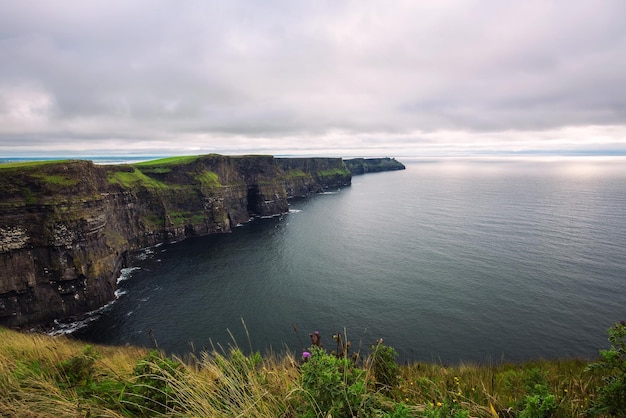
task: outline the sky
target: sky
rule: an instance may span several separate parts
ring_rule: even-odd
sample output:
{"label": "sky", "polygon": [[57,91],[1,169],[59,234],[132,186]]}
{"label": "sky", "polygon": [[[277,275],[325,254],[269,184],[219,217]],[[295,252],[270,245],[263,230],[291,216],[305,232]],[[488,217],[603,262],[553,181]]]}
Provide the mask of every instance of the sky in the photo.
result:
{"label": "sky", "polygon": [[54,0],[0,0],[0,157],[31,156],[180,155],[208,153],[343,156],[462,156],[485,155],[626,155],[626,0],[439,0],[435,1],[249,0]]}

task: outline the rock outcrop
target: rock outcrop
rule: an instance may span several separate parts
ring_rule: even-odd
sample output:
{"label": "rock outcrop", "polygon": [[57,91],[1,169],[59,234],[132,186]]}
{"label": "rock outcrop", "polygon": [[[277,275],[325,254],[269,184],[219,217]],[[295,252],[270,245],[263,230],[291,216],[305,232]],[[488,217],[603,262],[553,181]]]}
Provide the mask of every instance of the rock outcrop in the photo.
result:
{"label": "rock outcrop", "polygon": [[100,166],[83,160],[0,166],[0,325],[15,328],[41,325],[99,308],[113,299],[119,270],[126,264],[128,252],[163,242],[171,242],[194,236],[229,232],[235,226],[249,221],[251,217],[276,215],[288,211],[288,198],[350,185],[351,175],[340,158],[275,158],[271,156],[251,156],[233,157],[208,155],[158,160],[138,164]]}

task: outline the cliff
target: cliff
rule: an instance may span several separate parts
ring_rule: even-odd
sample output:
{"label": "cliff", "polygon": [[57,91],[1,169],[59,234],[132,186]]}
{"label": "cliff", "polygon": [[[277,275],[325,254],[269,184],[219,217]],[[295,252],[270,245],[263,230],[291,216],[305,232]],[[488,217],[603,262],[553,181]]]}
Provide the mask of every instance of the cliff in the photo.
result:
{"label": "cliff", "polygon": [[0,327],[28,327],[47,323],[96,309],[113,300],[119,270],[125,265],[128,252],[159,243],[181,240],[188,237],[228,232],[235,226],[249,221],[251,217],[276,215],[287,211],[289,198],[349,185],[352,177],[340,158],[310,158],[278,159],[271,156],[253,156],[231,157],[215,155],[163,159],[130,165],[98,166],[89,161],[74,160],[55,162],[0,165]]}
{"label": "cliff", "polygon": [[376,172],[400,170],[404,170],[406,167],[400,162],[392,158],[357,158],[351,159],[344,160],[345,165],[350,171],[352,175],[359,175],[367,173]]}

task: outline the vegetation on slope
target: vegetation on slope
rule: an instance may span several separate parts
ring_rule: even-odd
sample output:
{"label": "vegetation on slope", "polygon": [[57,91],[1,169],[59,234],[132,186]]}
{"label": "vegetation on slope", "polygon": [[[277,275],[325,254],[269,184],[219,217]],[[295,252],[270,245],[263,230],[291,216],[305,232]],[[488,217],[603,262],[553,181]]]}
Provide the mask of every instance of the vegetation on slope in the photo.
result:
{"label": "vegetation on slope", "polygon": [[112,184],[117,184],[127,188],[136,188],[140,186],[150,189],[167,189],[169,186],[153,178],[148,176],[138,169],[133,169],[132,171],[124,170],[110,172],[107,176],[107,180]]}
{"label": "vegetation on slope", "polygon": [[311,334],[311,347],[301,354],[262,357],[258,352],[246,355],[237,347],[189,355],[184,359],[168,357],[159,352],[130,347],[88,346],[63,337],[51,337],[0,330],[0,415],[37,417],[62,416],[105,416],[110,417],[143,416],[171,417],[175,416],[318,417],[541,417],[626,416],[626,353],[625,349],[626,323],[622,322],[609,329],[610,350],[601,350],[599,360],[591,364],[578,360],[535,361],[519,364],[445,366],[438,364],[417,363],[403,366],[395,364],[395,350],[379,341],[371,346],[368,353],[353,353],[345,335],[337,334],[328,344],[334,349],[330,351],[324,348],[319,334]]}
{"label": "vegetation on slope", "polygon": [[196,174],[196,178],[202,186],[211,187],[220,187],[222,186],[219,180],[219,177],[217,173],[210,171],[204,171],[197,175]]}
{"label": "vegetation on slope", "polygon": [[346,176],[351,174],[347,168],[332,168],[334,169],[329,169],[320,171],[316,173],[317,175],[321,177],[338,176]]}

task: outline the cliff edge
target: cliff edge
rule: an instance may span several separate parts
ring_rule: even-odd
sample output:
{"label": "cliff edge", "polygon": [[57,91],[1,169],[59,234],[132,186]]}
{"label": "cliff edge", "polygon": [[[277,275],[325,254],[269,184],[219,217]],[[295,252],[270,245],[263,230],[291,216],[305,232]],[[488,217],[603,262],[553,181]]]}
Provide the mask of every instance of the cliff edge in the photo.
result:
{"label": "cliff edge", "polygon": [[234,226],[247,222],[253,216],[272,216],[288,211],[288,199],[351,184],[351,174],[341,158],[275,158],[271,156],[250,156],[232,157],[217,155],[207,155],[164,159],[129,165],[95,165],[90,161],[78,160],[0,165],[0,326],[19,328],[46,324],[96,309],[113,300],[119,270],[126,265],[128,252],[163,242],[177,241],[188,237],[230,232]]}

